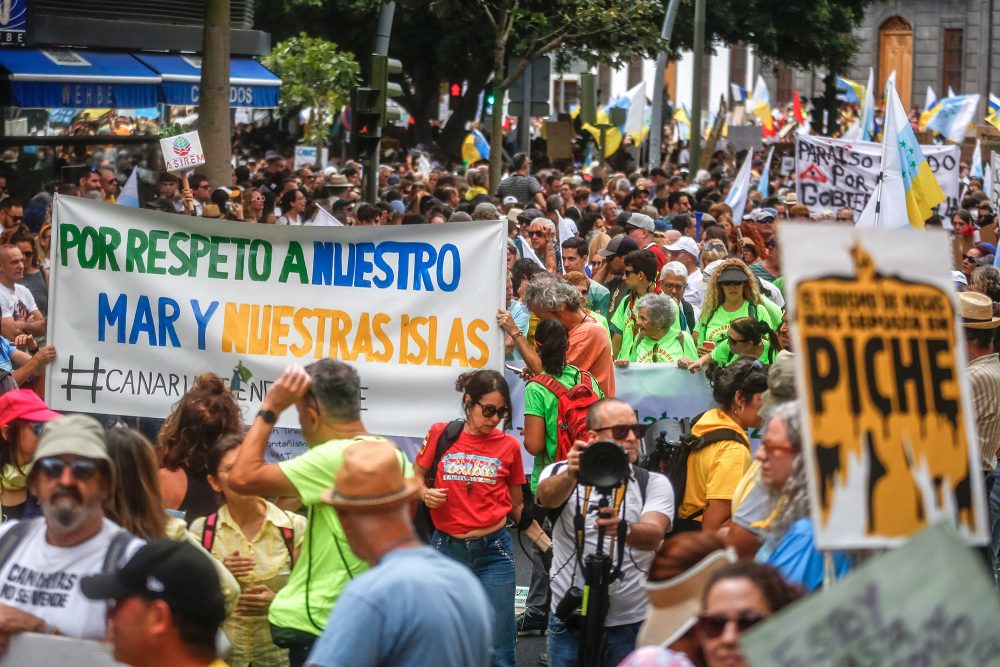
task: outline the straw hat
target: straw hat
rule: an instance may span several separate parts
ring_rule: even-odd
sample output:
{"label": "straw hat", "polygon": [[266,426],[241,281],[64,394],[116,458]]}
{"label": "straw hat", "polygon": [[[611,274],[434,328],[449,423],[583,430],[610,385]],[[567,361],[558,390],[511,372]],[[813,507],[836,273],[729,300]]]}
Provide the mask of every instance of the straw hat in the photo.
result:
{"label": "straw hat", "polygon": [[958,293],[959,311],[965,328],[974,329],[991,329],[1000,327],[1000,318],[993,316],[993,303],[989,296],[976,292],[967,292]]}
{"label": "straw hat", "polygon": [[685,572],[668,580],[660,582],[647,582],[645,586],[650,602],[646,618],[640,630],[637,640],[637,646],[649,646],[654,645],[669,646],[682,637],[695,623],[701,607],[701,596],[708,581],[714,572],[726,565],[737,560],[735,552],[732,548],[724,550],[718,550],[711,553]]}
{"label": "straw hat", "polygon": [[322,499],[337,509],[366,510],[380,510],[398,504],[407,502],[417,493],[420,483],[416,478],[403,478],[404,455],[388,440],[354,443],[344,450],[341,464],[335,476],[333,487],[322,494]]}

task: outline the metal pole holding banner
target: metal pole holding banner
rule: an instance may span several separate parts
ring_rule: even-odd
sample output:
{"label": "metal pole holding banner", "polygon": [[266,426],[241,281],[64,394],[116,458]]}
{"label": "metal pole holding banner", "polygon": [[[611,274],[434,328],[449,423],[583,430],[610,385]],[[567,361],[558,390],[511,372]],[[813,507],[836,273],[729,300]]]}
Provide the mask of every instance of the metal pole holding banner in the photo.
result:
{"label": "metal pole holding banner", "polygon": [[[667,51],[663,50],[658,54],[656,62],[654,92],[651,112],[648,166],[650,170],[661,166],[662,162],[663,106],[663,80],[665,75],[667,59]],[[679,6],[681,0],[672,0],[666,12],[661,32],[661,39],[665,42],[669,42]]]}
{"label": "metal pole holding banner", "polygon": [[701,152],[702,78],[705,47],[705,32],[706,0],[695,0],[695,14],[693,48],[693,91],[689,156],[689,177],[692,183],[696,176],[700,164]]}
{"label": "metal pole holding banner", "polygon": [[[394,0],[388,0],[382,4],[373,50],[373,56],[387,56],[389,47],[392,25],[394,17],[395,4]],[[365,201],[372,204],[377,201],[378,187],[378,175],[380,156],[378,146],[372,152],[367,165],[367,171],[364,175],[364,183]],[[373,67],[378,59],[373,57]]]}

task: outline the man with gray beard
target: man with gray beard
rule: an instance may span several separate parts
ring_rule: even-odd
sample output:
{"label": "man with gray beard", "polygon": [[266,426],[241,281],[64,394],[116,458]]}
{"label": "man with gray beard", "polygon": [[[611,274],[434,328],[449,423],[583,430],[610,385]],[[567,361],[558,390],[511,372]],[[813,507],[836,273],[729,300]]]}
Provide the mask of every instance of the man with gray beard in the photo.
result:
{"label": "man with gray beard", "polygon": [[28,489],[38,500],[44,516],[4,524],[0,529],[0,650],[5,650],[11,635],[21,632],[45,632],[86,639],[104,639],[106,603],[87,599],[79,587],[83,576],[113,571],[128,560],[143,542],[104,517],[103,504],[111,493],[115,472],[108,452],[103,428],[94,418],[75,414],[44,423],[28,477]]}

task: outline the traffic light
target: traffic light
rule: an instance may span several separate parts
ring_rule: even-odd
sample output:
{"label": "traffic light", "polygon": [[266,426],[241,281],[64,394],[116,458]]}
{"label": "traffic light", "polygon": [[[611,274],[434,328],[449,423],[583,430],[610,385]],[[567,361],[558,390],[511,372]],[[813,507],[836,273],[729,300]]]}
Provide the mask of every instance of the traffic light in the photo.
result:
{"label": "traffic light", "polygon": [[362,158],[376,155],[381,137],[381,128],[380,124],[381,110],[379,106],[380,90],[370,87],[357,87],[352,91],[351,108],[352,112],[351,139],[352,152],[355,158]]}
{"label": "traffic light", "polygon": [[488,83],[484,88],[483,101],[483,116],[492,116],[496,98],[494,87],[492,83]]}
{"label": "traffic light", "polygon": [[402,72],[401,61],[381,55],[372,55],[371,86],[379,91],[379,96],[377,103],[380,111],[378,125],[383,127],[390,122],[400,121],[401,115],[397,106],[391,102],[391,98],[400,97],[403,93],[401,86],[397,83],[389,81],[389,74],[398,74]]}

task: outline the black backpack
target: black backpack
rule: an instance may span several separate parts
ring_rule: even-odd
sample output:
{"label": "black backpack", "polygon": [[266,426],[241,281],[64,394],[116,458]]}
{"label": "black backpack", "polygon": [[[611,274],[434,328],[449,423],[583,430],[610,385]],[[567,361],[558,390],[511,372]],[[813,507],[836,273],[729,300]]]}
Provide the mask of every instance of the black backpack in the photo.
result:
{"label": "black backpack", "polygon": [[[424,483],[427,488],[433,488],[439,464],[445,453],[453,446],[460,436],[464,427],[465,420],[459,419],[448,423],[439,436],[436,445],[434,458],[425,475]],[[418,501],[416,510],[413,520],[415,531],[420,539],[426,543],[430,543],[435,527],[428,508],[422,501]]]}
{"label": "black backpack", "polygon": [[[731,440],[741,442],[745,441],[745,435],[731,428],[719,428],[697,437],[689,433],[682,434],[678,441],[667,441],[665,435],[657,440],[654,450],[645,456],[641,466],[664,475],[669,479],[674,491],[675,504],[678,512],[672,532],[675,533],[701,529],[701,523],[695,520],[703,514],[704,510],[700,510],[687,517],[679,517],[679,510],[684,501],[689,458],[692,453],[714,443]],[[693,427],[704,413],[697,415],[690,425]]]}

